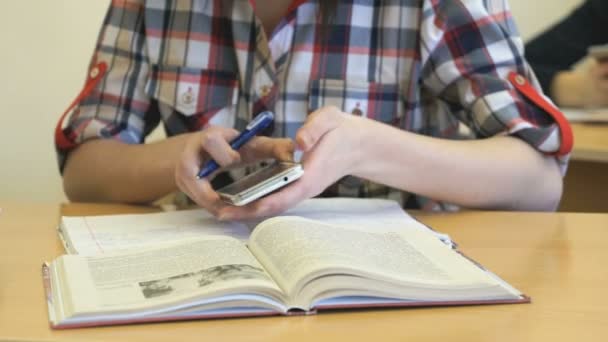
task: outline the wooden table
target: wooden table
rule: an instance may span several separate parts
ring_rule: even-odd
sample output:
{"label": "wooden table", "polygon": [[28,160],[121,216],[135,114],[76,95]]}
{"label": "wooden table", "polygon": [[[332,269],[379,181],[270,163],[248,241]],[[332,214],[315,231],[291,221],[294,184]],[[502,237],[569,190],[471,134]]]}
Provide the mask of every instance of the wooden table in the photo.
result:
{"label": "wooden table", "polygon": [[[466,253],[533,298],[531,304],[415,309],[357,311],[321,314],[316,316],[236,319],[153,324],[56,331],[49,329],[40,273],[40,264],[64,252],[54,231],[59,219],[58,205],[4,203],[0,202],[0,229],[2,235],[0,249],[0,340],[89,341],[185,341],[189,340],[222,341],[239,340],[262,341],[357,341],[362,340],[389,341],[421,340],[474,341],[608,341],[608,214],[469,212],[453,214],[437,214],[417,213],[418,218],[437,229],[450,234]],[[99,214],[155,211],[151,208],[109,205],[73,204],[64,206],[63,212],[70,214]]]}
{"label": "wooden table", "polygon": [[592,124],[579,123],[575,124],[571,124],[575,139],[575,143],[572,155],[572,160],[580,161],[608,163],[608,124]]}
{"label": "wooden table", "polygon": [[567,175],[564,181],[564,193],[560,207],[560,211],[581,212],[608,212],[608,124],[579,124],[572,124],[575,141],[572,157]]}

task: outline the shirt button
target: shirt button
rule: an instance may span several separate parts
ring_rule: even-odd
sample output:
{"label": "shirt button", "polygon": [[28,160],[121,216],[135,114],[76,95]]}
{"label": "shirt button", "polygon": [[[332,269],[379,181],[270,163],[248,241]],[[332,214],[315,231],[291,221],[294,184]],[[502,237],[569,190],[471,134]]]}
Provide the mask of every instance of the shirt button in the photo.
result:
{"label": "shirt button", "polygon": [[91,76],[89,77],[93,79],[95,78],[99,75],[100,71],[98,67],[93,67],[90,71],[89,76]]}
{"label": "shirt button", "polygon": [[271,91],[272,88],[271,87],[267,85],[264,85],[260,87],[260,95],[261,97],[265,97],[269,95]]}

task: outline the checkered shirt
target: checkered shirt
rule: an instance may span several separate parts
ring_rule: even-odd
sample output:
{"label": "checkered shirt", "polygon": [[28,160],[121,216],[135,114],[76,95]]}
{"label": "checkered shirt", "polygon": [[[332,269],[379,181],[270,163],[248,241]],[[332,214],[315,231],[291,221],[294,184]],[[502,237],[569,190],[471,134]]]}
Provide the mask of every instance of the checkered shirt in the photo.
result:
{"label": "checkered shirt", "polygon": [[[538,90],[536,79],[523,57],[523,46],[505,0],[340,0],[331,25],[323,29],[318,13],[318,0],[296,1],[272,33],[267,35],[255,13],[254,5],[248,0],[113,0],[110,5],[89,70],[95,74],[98,63],[106,63],[107,69],[93,88],[79,98],[62,132],[75,145],[96,138],[116,139],[129,144],[143,143],[147,134],[161,121],[169,136],[200,130],[210,124],[227,126],[242,130],[255,114],[266,109],[274,111],[276,120],[271,135],[293,137],[309,113],[322,106],[335,105],[345,112],[363,116],[415,133],[448,139],[483,138],[501,134],[509,134],[520,138],[544,153],[554,153],[561,147],[560,128],[550,116],[521,95],[506,79],[510,71],[523,75]],[[403,202],[407,197],[404,192],[348,176],[327,190],[332,195],[394,198]],[[420,205],[427,209],[446,209],[443,204],[418,197]],[[61,169],[71,147],[57,145]],[[568,155],[556,157],[565,172]]]}

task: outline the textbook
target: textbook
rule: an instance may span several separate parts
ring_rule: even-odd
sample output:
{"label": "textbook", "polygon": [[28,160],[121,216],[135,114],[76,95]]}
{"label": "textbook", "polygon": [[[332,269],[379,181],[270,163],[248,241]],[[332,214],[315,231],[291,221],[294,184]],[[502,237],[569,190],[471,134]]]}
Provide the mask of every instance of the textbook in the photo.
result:
{"label": "textbook", "polygon": [[[212,235],[228,235],[247,243],[252,230],[265,218],[243,222],[220,221],[203,209],[186,210],[141,214],[129,214],[94,216],[63,216],[58,227],[58,234],[68,254],[93,255],[152,246],[164,242],[177,241]],[[430,229],[405,212],[396,201],[383,199],[331,198],[307,199],[284,214],[290,216],[299,216],[341,226],[364,226],[377,231],[389,231],[403,229],[420,229],[425,231]],[[450,245],[452,240],[447,235],[431,230],[440,239]]]}
{"label": "textbook", "polygon": [[246,241],[228,234],[207,234],[137,247],[87,255],[63,255],[42,267],[51,327],[58,329],[132,323],[230,317],[313,314],[333,309],[511,303],[529,302],[529,298],[492,273],[459,252],[453,244],[420,223],[416,225],[404,220],[404,226],[398,227],[388,218],[385,225],[366,225],[371,219],[362,222],[321,220],[288,215],[270,218],[257,223]]}

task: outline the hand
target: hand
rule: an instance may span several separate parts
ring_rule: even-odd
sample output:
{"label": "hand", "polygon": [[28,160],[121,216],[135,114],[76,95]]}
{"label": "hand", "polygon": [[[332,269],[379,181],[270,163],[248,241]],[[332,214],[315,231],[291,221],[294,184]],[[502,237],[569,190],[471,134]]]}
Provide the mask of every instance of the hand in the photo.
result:
{"label": "hand", "polygon": [[553,82],[551,91],[558,105],[588,108],[608,106],[608,61],[604,60],[589,59],[578,67],[571,71],[560,72]]}
{"label": "hand", "polygon": [[591,95],[589,105],[594,106],[604,106],[608,105],[608,60],[602,60],[593,64],[590,71],[594,91]]}
{"label": "hand", "polygon": [[219,216],[223,208],[229,206],[221,201],[219,195],[213,189],[208,178],[198,179],[196,176],[203,162],[212,158],[224,169],[229,166],[235,166],[241,163],[248,163],[271,158],[286,161],[292,160],[294,147],[292,140],[280,138],[255,137],[236,152],[228,142],[239,134],[236,130],[217,126],[212,126],[192,135],[185,144],[178,163],[175,168],[175,181],[178,188],[186,194],[197,204],[206,209],[215,216]]}
{"label": "hand", "polygon": [[301,201],[318,195],[331,185],[346,175],[355,174],[357,166],[361,164],[360,146],[364,141],[364,135],[365,129],[370,120],[347,114],[334,107],[324,107],[310,114],[305,123],[298,131],[296,137],[297,148],[304,152],[302,159],[304,174],[299,180],[275,193],[242,207],[226,207],[221,209],[220,219],[241,220],[256,217],[276,215],[294,206]]}

